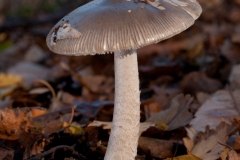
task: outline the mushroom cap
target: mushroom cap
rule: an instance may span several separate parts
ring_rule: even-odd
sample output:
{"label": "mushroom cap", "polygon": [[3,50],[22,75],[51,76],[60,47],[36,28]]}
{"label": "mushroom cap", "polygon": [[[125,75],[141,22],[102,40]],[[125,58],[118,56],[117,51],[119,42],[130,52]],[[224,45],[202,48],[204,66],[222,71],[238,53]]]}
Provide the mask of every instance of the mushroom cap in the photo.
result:
{"label": "mushroom cap", "polygon": [[125,50],[136,49],[151,44],[156,43],[173,36],[181,32],[191,26],[200,15],[202,11],[201,7],[196,0],[94,0],[74,10],[59,21],[50,32],[47,37],[47,44],[51,51],[61,54],[70,55],[85,55],[104,54],[107,52],[115,52]]}

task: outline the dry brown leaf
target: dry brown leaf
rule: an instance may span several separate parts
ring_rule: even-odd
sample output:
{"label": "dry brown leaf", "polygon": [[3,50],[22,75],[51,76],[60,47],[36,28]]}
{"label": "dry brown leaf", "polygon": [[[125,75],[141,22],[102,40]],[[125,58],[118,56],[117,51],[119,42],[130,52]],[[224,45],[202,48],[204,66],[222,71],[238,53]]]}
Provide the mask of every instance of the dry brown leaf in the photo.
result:
{"label": "dry brown leaf", "polygon": [[238,155],[236,151],[232,150],[228,152],[228,160],[240,160],[240,156]]}
{"label": "dry brown leaf", "polygon": [[8,69],[7,72],[11,74],[17,75],[23,77],[23,81],[24,85],[29,86],[32,84],[35,79],[38,79],[47,80],[49,76],[49,72],[50,72],[49,68],[44,67],[40,65],[33,63],[25,62],[21,62],[17,64]]}
{"label": "dry brown leaf", "polygon": [[183,96],[185,95],[181,94],[172,99],[170,107],[164,111],[157,113],[148,119],[147,120],[146,122],[150,122],[154,123],[161,122],[165,123],[170,128],[167,130],[172,130],[185,125],[189,123],[193,117],[192,112],[191,114],[188,110],[191,102],[192,102],[193,98],[189,95]]}
{"label": "dry brown leaf", "polygon": [[240,65],[237,65],[233,66],[233,67],[230,74],[229,79],[230,84],[232,89],[234,89],[240,87]]}
{"label": "dry brown leaf", "polygon": [[31,120],[26,111],[23,111],[19,109],[13,110],[7,109],[5,110],[1,110],[0,113],[0,138],[2,139],[15,140],[19,138],[21,133],[26,132],[31,128],[33,127],[32,121]]}
{"label": "dry brown leaf", "polygon": [[[142,104],[140,104],[144,106],[144,108],[146,119],[150,118],[150,117],[159,112],[168,108],[170,104],[172,99],[179,94],[179,89],[174,87],[163,87],[165,86],[158,87],[158,84],[163,84],[164,78],[162,79],[158,78],[157,80],[153,81],[151,85],[150,86],[155,93],[152,97],[142,102]],[[165,78],[167,79],[170,78],[166,76]]]}
{"label": "dry brown leaf", "polygon": [[[104,129],[111,129],[112,126],[112,122],[106,122],[98,121],[94,121],[87,126],[89,127],[93,126],[98,127],[102,127]],[[148,122],[143,122],[145,123],[140,123],[139,134],[139,136],[145,131],[149,128],[153,126],[155,126],[155,124]]]}
{"label": "dry brown leaf", "polygon": [[22,83],[22,78],[19,76],[14,75],[10,74],[8,74],[0,73],[0,88],[12,86],[14,86],[18,85]]}
{"label": "dry brown leaf", "polygon": [[46,56],[46,55],[42,49],[42,47],[41,49],[38,45],[34,44],[35,45],[31,45],[30,48],[26,51],[25,56],[24,55],[26,61],[31,62],[39,62],[39,61],[44,59]]}
{"label": "dry brown leaf", "polygon": [[140,137],[138,141],[138,147],[143,153],[148,154],[153,157],[160,158],[164,158],[171,157],[173,154],[172,150],[173,150],[174,143],[173,141],[156,139],[152,138],[144,137]]}
{"label": "dry brown leaf", "polygon": [[0,158],[1,160],[8,159],[14,159],[14,150],[9,148],[0,148]]}
{"label": "dry brown leaf", "polygon": [[52,98],[51,105],[50,103],[49,111],[52,112],[60,110],[63,108],[67,107],[68,106],[73,104],[67,104],[61,101],[57,98]]}
{"label": "dry brown leaf", "polygon": [[112,125],[112,122],[104,122],[98,121],[94,121],[88,125],[88,127],[93,126],[99,127],[102,126],[104,130],[105,129],[111,129]]}
{"label": "dry brown leaf", "polygon": [[[155,54],[162,55],[166,55],[172,53],[179,53],[180,50],[189,50],[193,48],[198,44],[202,42],[204,37],[202,34],[192,34],[191,37],[182,35],[181,40],[171,39],[165,42],[157,44],[153,44],[139,49],[138,52],[138,54],[140,58],[139,62],[147,60],[146,59],[146,53],[150,54],[154,53]],[[179,36],[180,38],[180,35]]]}
{"label": "dry brown leaf", "polygon": [[44,108],[32,107],[31,110],[32,118],[34,118],[45,114],[49,112],[45,109]]}
{"label": "dry brown leaf", "polygon": [[106,81],[107,77],[103,76],[85,76],[81,78],[85,81],[85,82],[91,89],[92,91],[96,92],[100,91],[99,90],[100,85]]}
{"label": "dry brown leaf", "polygon": [[44,135],[45,134],[49,134],[53,133],[62,129],[62,128],[67,126],[66,123],[67,122],[63,122],[56,120],[52,120],[54,121],[51,121],[45,124],[45,126],[43,130]]}
{"label": "dry brown leaf", "polygon": [[226,123],[222,123],[215,129],[217,130],[210,130],[207,128],[205,133],[201,132],[197,133],[192,127],[190,128],[186,128],[188,134],[188,138],[184,138],[184,145],[186,146],[188,153],[194,154],[195,155],[205,160],[212,160],[216,159],[220,157],[220,153],[225,149],[225,146],[220,144],[225,144],[228,138],[227,133],[227,125]]}
{"label": "dry brown leaf", "polygon": [[240,150],[240,136],[238,136],[235,140],[235,142],[233,148],[235,150]]}
{"label": "dry brown leaf", "polygon": [[199,109],[195,114],[195,117],[190,123],[196,131],[204,131],[207,124],[208,126],[209,124],[210,129],[215,129],[222,121],[229,122],[230,117],[231,118],[237,117],[239,116],[240,102],[240,90],[233,91],[232,93],[229,91],[223,90],[219,90],[214,94],[204,103],[202,105]]}
{"label": "dry brown leaf", "polygon": [[[86,76],[82,77],[82,78],[86,84],[94,93],[99,93],[101,94],[97,96],[97,98],[99,101],[108,100],[113,100],[113,95],[112,97],[114,90],[114,82],[113,78],[104,76],[97,75],[99,76]],[[82,96],[85,97],[89,97],[85,99],[89,99],[91,96],[88,89],[85,88],[87,87],[83,87]]]}
{"label": "dry brown leaf", "polygon": [[192,154],[187,154],[189,155],[185,155],[172,158],[168,158],[165,160],[202,160],[202,159]]}
{"label": "dry brown leaf", "polygon": [[201,72],[192,72],[184,76],[183,80],[180,83],[180,87],[184,93],[194,94],[200,91],[208,93],[211,93],[216,91],[221,88],[222,88],[222,84],[218,80],[209,78],[205,73]]}
{"label": "dry brown leaf", "polygon": [[[9,99],[11,98],[7,98],[3,100],[0,100],[0,109],[4,109],[8,107],[12,104],[13,100]],[[0,92],[1,94],[1,90]],[[0,97],[1,99],[1,95]]]}
{"label": "dry brown leaf", "polygon": [[29,94],[44,94],[45,93],[50,92],[49,88],[45,88],[43,87],[41,88],[35,88],[29,91]]}
{"label": "dry brown leaf", "polygon": [[224,42],[224,43],[221,47],[221,52],[223,55],[224,56],[229,60],[232,62],[240,62],[240,56],[239,51],[240,53],[240,48],[239,44],[235,44],[230,41],[231,40],[226,39]]}
{"label": "dry brown leaf", "polygon": [[205,7],[203,8],[215,8],[215,7],[220,5],[222,2],[222,0],[210,0],[212,1],[206,0],[199,0],[199,3],[203,6]]}
{"label": "dry brown leaf", "polygon": [[231,38],[231,39],[233,43],[237,43],[240,44],[240,25],[236,25],[235,27],[235,31],[232,33]]}
{"label": "dry brown leaf", "polygon": [[221,154],[221,160],[240,160],[240,157],[237,153],[237,152],[229,148],[226,148]]}
{"label": "dry brown leaf", "polygon": [[23,159],[27,159],[32,156],[35,155],[36,155],[44,151],[45,144],[44,141],[37,141],[31,146],[27,146],[24,152]]}
{"label": "dry brown leaf", "polygon": [[224,151],[222,151],[220,155],[221,159],[222,160],[227,160],[228,152],[231,150],[229,148],[225,148]]}
{"label": "dry brown leaf", "polygon": [[208,98],[209,100],[210,95],[204,92],[197,92],[196,97],[197,101],[199,104],[203,104]]}
{"label": "dry brown leaf", "polygon": [[150,118],[152,116],[156,113],[162,111],[162,110],[159,103],[155,102],[150,102],[153,100],[151,99],[146,101],[149,101],[147,102],[146,102],[142,105],[144,105],[144,109],[146,118]]}

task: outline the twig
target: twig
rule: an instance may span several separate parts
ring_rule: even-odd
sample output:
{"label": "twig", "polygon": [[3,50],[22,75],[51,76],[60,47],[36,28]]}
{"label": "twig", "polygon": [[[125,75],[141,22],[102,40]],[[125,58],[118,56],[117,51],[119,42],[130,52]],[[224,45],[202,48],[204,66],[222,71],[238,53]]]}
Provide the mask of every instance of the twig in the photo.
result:
{"label": "twig", "polygon": [[51,91],[53,98],[54,99],[56,99],[57,98],[56,93],[51,85],[46,81],[40,79],[37,79],[33,81],[36,82],[40,83],[44,85]]}
{"label": "twig", "polygon": [[176,154],[178,149],[179,143],[176,143],[176,148],[174,153],[172,157],[172,160],[173,160]]}
{"label": "twig", "polygon": [[60,149],[69,150],[73,153],[72,154],[79,156],[79,158],[82,157],[78,152],[76,152],[72,146],[62,145],[58,146],[57,146],[53,148],[52,148],[49,150],[37,155],[37,156],[27,159],[28,160],[39,160],[50,154],[54,153],[55,151]]}
{"label": "twig", "polygon": [[234,149],[230,146],[229,145],[218,142],[219,144],[228,148],[231,150],[232,150]]}
{"label": "twig", "polygon": [[75,110],[77,106],[76,105],[72,107],[71,113],[71,117],[68,123],[69,124],[71,124],[74,116],[74,110]]}
{"label": "twig", "polygon": [[83,78],[70,68],[66,63],[62,62],[60,64],[62,68],[69,72],[70,72],[70,73],[75,79],[76,77],[76,81],[77,80],[85,87],[93,94],[96,93],[96,92],[92,90],[92,89],[83,79]]}

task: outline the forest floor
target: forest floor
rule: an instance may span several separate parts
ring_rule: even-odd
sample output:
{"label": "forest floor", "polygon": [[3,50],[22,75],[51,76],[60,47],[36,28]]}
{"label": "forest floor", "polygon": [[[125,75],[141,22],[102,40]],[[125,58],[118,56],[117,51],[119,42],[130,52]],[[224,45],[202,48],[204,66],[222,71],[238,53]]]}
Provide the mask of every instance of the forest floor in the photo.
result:
{"label": "forest floor", "polygon": [[[46,43],[46,36],[54,24],[77,5],[69,4],[64,11],[59,9],[55,12],[39,11],[32,13],[26,8],[21,10],[21,16],[15,16],[0,10],[0,159],[27,159],[31,160],[44,159],[71,160],[76,159],[99,160],[103,159],[108,141],[113,114],[114,88],[114,66],[112,54],[76,57],[58,55],[48,49]],[[240,160],[240,138],[239,134],[240,128],[240,0],[198,0],[204,9],[201,16],[192,27],[178,35],[162,42],[139,49],[138,54],[141,100],[141,135],[139,139],[137,160],[201,160]]]}

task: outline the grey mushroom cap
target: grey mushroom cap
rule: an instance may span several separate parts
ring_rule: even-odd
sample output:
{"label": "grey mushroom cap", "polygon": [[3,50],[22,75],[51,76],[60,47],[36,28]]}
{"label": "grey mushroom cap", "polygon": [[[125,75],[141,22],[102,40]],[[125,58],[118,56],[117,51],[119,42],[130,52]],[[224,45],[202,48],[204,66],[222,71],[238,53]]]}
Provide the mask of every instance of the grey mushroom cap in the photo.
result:
{"label": "grey mushroom cap", "polygon": [[54,52],[66,55],[85,55],[104,54],[107,52],[113,52],[125,50],[136,49],[151,44],[156,43],[173,36],[181,32],[191,26],[200,15],[202,11],[201,7],[196,0],[146,0],[146,3],[139,0],[95,0],[76,9],[60,20],[53,28],[47,36],[47,46]]}

